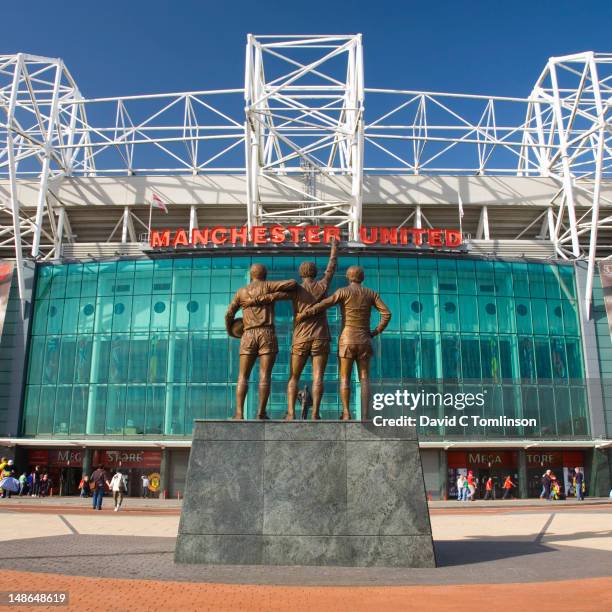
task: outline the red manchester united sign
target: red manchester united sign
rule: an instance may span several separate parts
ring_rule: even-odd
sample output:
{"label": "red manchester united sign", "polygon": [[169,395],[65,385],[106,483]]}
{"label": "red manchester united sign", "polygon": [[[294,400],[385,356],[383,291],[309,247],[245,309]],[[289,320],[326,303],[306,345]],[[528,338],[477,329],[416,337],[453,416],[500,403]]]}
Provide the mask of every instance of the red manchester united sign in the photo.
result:
{"label": "red manchester united sign", "polygon": [[[150,247],[155,248],[164,248],[251,245],[256,246],[290,244],[328,244],[333,239],[342,240],[341,228],[333,226],[288,226],[275,225],[271,226],[240,227],[217,226],[189,231],[181,228],[176,230],[152,230],[150,236]],[[461,231],[452,229],[364,226],[360,228],[360,242],[366,245],[413,245],[417,247],[427,246],[434,248],[457,248],[463,243]]]}

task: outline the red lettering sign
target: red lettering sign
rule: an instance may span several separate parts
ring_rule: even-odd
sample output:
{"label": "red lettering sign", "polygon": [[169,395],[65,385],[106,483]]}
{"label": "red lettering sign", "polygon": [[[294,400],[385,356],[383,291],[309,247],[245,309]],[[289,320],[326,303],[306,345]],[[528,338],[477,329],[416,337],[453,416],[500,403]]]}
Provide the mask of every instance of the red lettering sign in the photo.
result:
{"label": "red lettering sign", "polygon": [[516,451],[505,451],[489,450],[488,449],[471,451],[449,451],[447,455],[447,461],[448,467],[455,468],[475,468],[479,467],[486,468],[513,468],[518,466],[518,456]]}
{"label": "red lettering sign", "polygon": [[150,237],[150,244],[152,248],[159,247],[168,247],[170,244],[170,230],[164,230],[161,232],[152,229]]}
{"label": "red lettering sign", "polygon": [[[291,243],[296,244],[329,244],[332,239],[342,240],[342,229],[334,226],[274,226],[255,226],[249,230],[246,226],[236,227],[217,226],[213,228],[193,229],[190,236],[186,230],[179,228],[173,233],[169,230],[152,230],[150,237],[150,248],[187,247],[208,246],[209,242],[218,246],[225,244],[246,246],[248,244],[256,245]],[[363,245],[413,245],[417,247],[443,248],[454,249],[462,245],[463,241],[461,231],[452,229],[419,228],[364,226],[360,228],[359,238]]]}
{"label": "red lettering sign", "polygon": [[113,450],[95,450],[93,458],[93,465],[103,464],[106,467],[111,469],[115,467],[151,469],[149,468],[159,469],[161,464],[161,451],[153,450],[123,449],[117,449]]}
{"label": "red lettering sign", "polygon": [[526,451],[527,467],[563,467],[563,453],[559,451],[552,451],[540,449],[541,450],[530,450]]}

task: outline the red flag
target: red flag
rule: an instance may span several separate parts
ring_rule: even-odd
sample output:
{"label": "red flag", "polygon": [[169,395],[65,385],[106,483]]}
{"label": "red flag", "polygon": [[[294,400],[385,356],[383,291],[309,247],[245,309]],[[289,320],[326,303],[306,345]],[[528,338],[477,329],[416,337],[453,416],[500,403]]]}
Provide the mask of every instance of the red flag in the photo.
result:
{"label": "red flag", "polygon": [[157,194],[154,193],[152,196],[152,205],[162,210],[167,214],[168,210],[166,205]]}

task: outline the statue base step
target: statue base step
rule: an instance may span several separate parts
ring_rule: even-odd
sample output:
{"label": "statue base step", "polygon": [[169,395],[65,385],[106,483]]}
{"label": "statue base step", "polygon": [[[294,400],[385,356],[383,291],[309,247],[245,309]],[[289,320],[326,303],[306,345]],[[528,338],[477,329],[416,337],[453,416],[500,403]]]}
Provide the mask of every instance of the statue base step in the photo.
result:
{"label": "statue base step", "polygon": [[319,421],[196,421],[175,554],[175,562],[223,565],[299,565],[334,566],[436,567],[416,429],[407,427],[375,427],[369,422]]}

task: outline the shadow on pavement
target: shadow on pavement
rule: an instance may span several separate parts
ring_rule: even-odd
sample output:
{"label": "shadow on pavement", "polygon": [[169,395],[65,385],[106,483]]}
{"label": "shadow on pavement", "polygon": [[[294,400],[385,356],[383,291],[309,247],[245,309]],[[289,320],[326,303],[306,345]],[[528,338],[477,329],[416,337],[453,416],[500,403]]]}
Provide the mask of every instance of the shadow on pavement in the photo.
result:
{"label": "shadow on pavement", "polygon": [[472,540],[434,540],[436,556],[438,567],[448,567],[480,563],[510,558],[552,552],[556,550],[537,541],[502,540],[494,538],[479,538]]}

